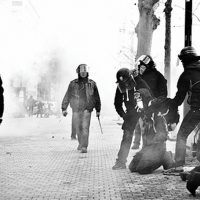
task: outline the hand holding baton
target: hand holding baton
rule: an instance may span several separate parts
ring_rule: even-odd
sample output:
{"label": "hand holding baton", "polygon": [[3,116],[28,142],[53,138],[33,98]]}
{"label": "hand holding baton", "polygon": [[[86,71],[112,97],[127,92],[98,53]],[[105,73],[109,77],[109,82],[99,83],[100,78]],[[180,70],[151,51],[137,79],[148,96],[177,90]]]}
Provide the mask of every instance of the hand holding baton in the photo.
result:
{"label": "hand holding baton", "polygon": [[100,113],[97,113],[96,115],[98,119],[99,124],[102,135],[103,133],[103,132],[100,120]]}

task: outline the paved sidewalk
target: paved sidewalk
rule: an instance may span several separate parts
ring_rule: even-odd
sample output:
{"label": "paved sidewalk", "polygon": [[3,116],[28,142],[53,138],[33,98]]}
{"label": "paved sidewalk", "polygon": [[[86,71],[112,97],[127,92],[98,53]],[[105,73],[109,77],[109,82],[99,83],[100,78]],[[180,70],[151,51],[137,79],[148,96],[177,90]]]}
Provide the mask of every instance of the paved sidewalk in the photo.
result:
{"label": "paved sidewalk", "polygon": [[[32,199],[45,200],[93,200],[130,200],[128,199],[141,200],[152,199],[165,200],[194,199],[185,188],[186,183],[181,181],[180,177],[174,176],[166,176],[162,174],[162,167],[149,175],[140,175],[137,173],[132,173],[127,169],[115,171],[111,169],[115,161],[122,135],[121,127],[115,121],[107,119],[102,119],[103,135],[101,134],[98,123],[97,118],[92,118],[90,133],[90,140],[87,154],[82,154],[76,150],[78,141],[70,140],[70,121],[63,118],[59,119],[33,119],[25,118],[23,119],[15,119],[12,123],[12,128],[8,126],[9,124],[2,125],[0,132],[2,133],[0,139],[0,200],[28,200]],[[167,142],[167,147],[173,151],[175,142]],[[131,150],[128,162],[128,164],[136,151]],[[198,188],[196,200],[200,198],[200,191]]]}

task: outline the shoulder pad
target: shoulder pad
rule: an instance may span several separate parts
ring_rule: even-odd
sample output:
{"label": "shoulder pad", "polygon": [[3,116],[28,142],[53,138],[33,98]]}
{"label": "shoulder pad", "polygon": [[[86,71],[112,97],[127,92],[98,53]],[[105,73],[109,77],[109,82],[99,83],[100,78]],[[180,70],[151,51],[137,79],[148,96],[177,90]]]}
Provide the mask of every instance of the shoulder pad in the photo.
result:
{"label": "shoulder pad", "polygon": [[78,82],[78,79],[75,79],[70,82],[70,83],[74,83]]}
{"label": "shoulder pad", "polygon": [[88,82],[96,85],[96,82],[91,79],[88,79]]}

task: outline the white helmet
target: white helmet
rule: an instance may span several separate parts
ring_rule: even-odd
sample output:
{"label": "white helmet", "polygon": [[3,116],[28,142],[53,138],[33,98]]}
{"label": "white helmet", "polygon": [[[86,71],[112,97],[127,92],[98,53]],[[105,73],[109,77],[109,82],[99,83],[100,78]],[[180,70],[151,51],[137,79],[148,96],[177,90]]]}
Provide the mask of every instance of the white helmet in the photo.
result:
{"label": "white helmet", "polygon": [[141,55],[136,61],[135,65],[135,69],[139,72],[138,73],[142,75],[145,71],[147,69],[151,69],[155,67],[155,64],[152,58],[150,57],[152,56],[146,55]]}

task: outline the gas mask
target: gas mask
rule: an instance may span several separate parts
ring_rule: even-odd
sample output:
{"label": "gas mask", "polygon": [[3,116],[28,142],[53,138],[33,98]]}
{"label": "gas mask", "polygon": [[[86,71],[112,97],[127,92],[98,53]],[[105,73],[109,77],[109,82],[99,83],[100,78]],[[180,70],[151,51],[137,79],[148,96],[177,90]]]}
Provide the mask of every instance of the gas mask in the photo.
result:
{"label": "gas mask", "polygon": [[148,67],[149,63],[151,62],[151,58],[147,55],[143,55],[141,56],[137,59],[135,64],[135,68],[138,72],[141,76],[144,72],[145,72]]}
{"label": "gas mask", "polygon": [[145,73],[146,67],[146,66],[142,64],[141,63],[138,67],[138,71],[140,75],[143,75],[144,71]]}

